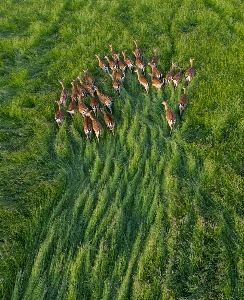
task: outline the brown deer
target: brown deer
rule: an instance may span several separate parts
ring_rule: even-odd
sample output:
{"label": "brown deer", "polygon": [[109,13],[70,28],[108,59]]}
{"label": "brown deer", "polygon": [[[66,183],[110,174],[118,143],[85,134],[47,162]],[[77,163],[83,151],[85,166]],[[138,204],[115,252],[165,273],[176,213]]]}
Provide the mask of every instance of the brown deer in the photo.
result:
{"label": "brown deer", "polygon": [[77,78],[79,81],[81,85],[87,92],[89,94],[92,96],[94,96],[94,94],[95,90],[93,85],[86,83],[82,80],[81,76],[78,76]]}
{"label": "brown deer", "polygon": [[157,54],[158,48],[153,48],[154,55],[151,61],[149,62],[156,67],[158,64],[158,58]]}
{"label": "brown deer", "polygon": [[110,60],[108,56],[106,54],[104,57],[107,61],[110,69],[113,70],[113,69],[117,69],[118,67],[117,63],[113,60]]}
{"label": "brown deer", "polygon": [[185,78],[187,82],[187,84],[190,82],[195,75],[195,69],[193,65],[194,63],[194,58],[190,58],[190,68],[186,71],[185,76]]}
{"label": "brown deer", "polygon": [[[143,73],[144,75],[145,73],[145,65],[142,59],[137,57],[135,61],[135,64],[139,70],[140,69]],[[135,54],[133,51],[134,55],[135,55]]]}
{"label": "brown deer", "polygon": [[147,64],[151,67],[153,76],[156,78],[161,80],[163,76],[161,71],[156,67],[155,66],[155,65],[150,62]]}
{"label": "brown deer", "polygon": [[149,91],[149,83],[147,79],[141,75],[140,74],[138,69],[137,69],[133,72],[137,73],[138,79],[138,80],[140,83],[145,89],[148,94]]}
{"label": "brown deer", "polygon": [[135,64],[133,60],[127,57],[126,58],[126,54],[125,52],[127,51],[122,51],[123,56],[124,60],[124,62],[125,62],[127,66],[130,70],[132,73]]}
{"label": "brown deer", "polygon": [[77,103],[75,99],[76,98],[72,98],[72,99],[68,107],[67,112],[70,113],[70,114],[73,118],[77,110]]}
{"label": "brown deer", "polygon": [[153,74],[149,73],[149,74],[151,77],[151,82],[152,86],[153,86],[159,90],[161,90],[161,88],[164,82],[154,77]]}
{"label": "brown deer", "polygon": [[113,77],[117,80],[122,84],[124,83],[125,75],[125,73],[121,73],[120,71],[114,70],[112,72]]}
{"label": "brown deer", "polygon": [[92,118],[91,120],[90,116],[86,115],[84,117],[84,131],[87,138],[88,139],[90,139],[92,134],[93,127],[92,126]]}
{"label": "brown deer", "polygon": [[99,99],[101,103],[105,105],[110,111],[112,115],[112,105],[114,101],[112,98],[104,94],[100,93],[97,87],[95,87],[96,92]]}
{"label": "brown deer", "polygon": [[96,56],[98,60],[99,66],[105,73],[109,73],[109,69],[106,63],[105,63],[100,59],[99,55],[94,55]]}
{"label": "brown deer", "polygon": [[60,96],[60,100],[62,105],[65,106],[66,106],[69,94],[67,89],[66,88],[64,84],[64,80],[65,79],[59,81],[60,85],[61,83],[62,89]]}
{"label": "brown deer", "polygon": [[186,92],[186,87],[184,86],[183,88],[184,92],[182,96],[181,95],[180,99],[178,103],[179,105],[180,116],[181,116],[183,111],[186,107],[188,103],[188,98]]}
{"label": "brown deer", "polygon": [[167,101],[163,101],[162,103],[165,107],[166,113],[166,117],[168,124],[170,128],[170,136],[172,133],[172,131],[176,122],[176,116],[173,111],[172,111],[168,108]]}
{"label": "brown deer", "polygon": [[142,48],[141,50],[138,46],[138,41],[137,40],[133,40],[135,44],[136,48],[134,52],[133,50],[133,52],[136,58],[138,58],[142,60],[143,58],[143,53]]}
{"label": "brown deer", "polygon": [[84,74],[84,76],[86,83],[93,85],[95,84],[95,80],[92,76],[88,75],[88,70],[83,70]]}
{"label": "brown deer", "polygon": [[112,132],[114,134],[115,123],[114,118],[112,115],[106,112],[105,111],[102,107],[101,109],[100,109],[104,116],[104,120],[107,126]]}
{"label": "brown deer", "polygon": [[118,54],[116,54],[117,58],[118,69],[119,68],[124,74],[126,72],[127,66],[127,65],[124,61],[120,59],[120,55]]}
{"label": "brown deer", "polygon": [[172,80],[175,88],[177,88],[179,83],[181,82],[183,75],[182,70],[183,72],[183,68],[180,68],[180,71],[174,75]]}
{"label": "brown deer", "polygon": [[72,99],[74,99],[77,103],[78,101],[79,95],[80,93],[77,88],[76,81],[74,80],[72,80],[71,85],[72,85],[71,98]]}
{"label": "brown deer", "polygon": [[100,122],[91,115],[91,111],[90,111],[86,113],[86,116],[89,116],[92,121],[92,125],[93,131],[94,131],[98,141],[99,143],[99,138],[100,138],[102,134],[103,128]]}
{"label": "brown deer", "polygon": [[165,79],[165,83],[168,85],[171,83],[175,74],[175,68],[177,67],[176,63],[172,62],[171,70],[166,74]]}
{"label": "brown deer", "polygon": [[95,95],[91,98],[90,103],[90,107],[91,107],[93,111],[95,116],[97,116],[99,108],[99,102],[97,98],[96,99]]}
{"label": "brown deer", "polygon": [[59,99],[59,101],[55,101],[58,105],[59,108],[55,115],[55,120],[60,128],[60,126],[61,126],[65,118],[65,113],[62,107],[62,103]]}
{"label": "brown deer", "polygon": [[117,64],[118,60],[117,54],[116,53],[113,49],[113,48],[112,44],[109,44],[110,49],[111,53],[111,55],[115,63]]}
{"label": "brown deer", "polygon": [[119,81],[115,79],[113,75],[111,74],[109,74],[112,80],[112,84],[113,88],[117,94],[118,93],[120,96],[121,87]]}
{"label": "brown deer", "polygon": [[82,100],[82,98],[83,97],[79,96],[78,106],[78,110],[82,117],[84,117],[89,110],[88,108]]}

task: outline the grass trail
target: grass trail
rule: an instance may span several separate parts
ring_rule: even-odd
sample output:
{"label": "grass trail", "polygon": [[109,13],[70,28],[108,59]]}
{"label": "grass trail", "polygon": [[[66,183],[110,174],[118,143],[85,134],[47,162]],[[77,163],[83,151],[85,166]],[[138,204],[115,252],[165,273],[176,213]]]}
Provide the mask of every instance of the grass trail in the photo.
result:
{"label": "grass trail", "polygon": [[[159,1],[134,3],[130,1],[116,2],[99,1],[94,4],[81,1],[61,1],[57,4],[42,0],[38,5],[29,1],[22,3],[7,1],[0,9],[1,38],[0,47],[0,142],[1,146],[0,247],[0,294],[2,299],[238,299],[244,298],[243,281],[243,162],[242,73],[243,18],[241,1],[194,1],[188,0],[163,3]],[[95,54],[109,54],[109,43],[118,53],[125,49],[131,58],[134,47],[133,39],[137,39],[147,62],[152,58],[154,47],[158,47],[159,67],[165,75],[174,60],[185,70],[189,67],[189,58],[194,56],[197,73],[187,90],[190,102],[180,119],[177,105],[184,82],[177,88],[165,87],[160,92],[151,88],[148,96],[139,84],[135,74],[127,74],[120,97],[112,90],[110,78],[99,69]],[[94,138],[87,142],[83,130],[83,120],[78,114],[72,119],[69,115],[59,130],[55,124],[54,115],[57,108],[54,101],[58,99],[61,89],[58,80],[64,78],[69,89],[71,80],[81,74],[85,68],[96,78],[99,89],[114,98],[113,113],[116,120],[115,136],[106,128],[100,113],[99,117],[104,126],[104,133],[99,143]],[[161,102],[168,99],[170,108],[177,113],[177,123],[171,138]],[[146,68],[147,79],[150,68]]]}

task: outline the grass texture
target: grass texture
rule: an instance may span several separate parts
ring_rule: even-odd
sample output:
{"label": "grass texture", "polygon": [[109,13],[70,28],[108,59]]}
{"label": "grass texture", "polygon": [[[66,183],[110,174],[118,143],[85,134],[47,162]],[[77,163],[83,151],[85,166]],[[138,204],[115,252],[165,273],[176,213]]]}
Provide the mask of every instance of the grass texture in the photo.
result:
{"label": "grass texture", "polygon": [[[90,299],[244,299],[244,266],[243,143],[243,45],[244,36],[243,3],[239,0],[224,1],[220,0],[146,1],[64,1],[21,1],[7,0],[0,6],[0,160],[0,299]],[[132,39],[137,39],[146,63],[152,59],[154,46],[158,48],[159,68],[166,75],[174,61],[185,70],[189,68],[189,58],[194,56],[196,75],[187,88],[189,103],[181,118],[178,111],[178,100],[183,93],[184,79],[176,90],[171,85],[159,91],[151,87],[148,95],[139,83],[135,74],[127,73],[120,97],[113,91],[110,77],[100,70],[95,54],[110,55],[109,43],[120,54],[124,49],[129,57],[133,57],[134,44]],[[73,119],[68,115],[59,129],[54,119],[61,88],[58,80],[63,79],[71,92],[71,80],[82,74],[84,69],[88,69],[100,90],[114,98],[113,113],[116,123],[114,137],[106,127],[100,112],[98,117],[105,129],[98,144],[93,133],[91,141],[87,141],[83,129],[83,118],[77,113]],[[177,121],[171,137],[165,117],[162,100],[168,100],[169,107],[176,113]],[[148,80],[151,69],[147,65],[146,76]]]}

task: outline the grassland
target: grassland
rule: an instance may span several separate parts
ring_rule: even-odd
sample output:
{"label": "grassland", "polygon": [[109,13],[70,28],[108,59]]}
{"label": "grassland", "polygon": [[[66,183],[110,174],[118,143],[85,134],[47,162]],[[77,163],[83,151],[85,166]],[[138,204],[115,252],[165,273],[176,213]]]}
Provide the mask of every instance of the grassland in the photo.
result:
{"label": "grassland", "polygon": [[[214,299],[244,299],[244,265],[243,142],[243,45],[244,37],[243,2],[238,0],[223,1],[219,0],[147,1],[63,1],[7,1],[0,8],[0,159],[0,299]],[[175,90],[170,86],[159,92],[151,88],[148,96],[139,84],[134,74],[128,74],[120,97],[112,90],[110,78],[99,69],[95,54],[109,54],[108,44],[112,43],[116,51],[127,50],[128,56],[132,56],[135,37],[143,50],[146,62],[152,58],[152,47],[158,47],[159,67],[165,74],[174,60],[186,70],[189,66],[189,57],[195,57],[196,76],[187,89],[190,101],[181,120],[178,113],[177,102],[181,94],[184,82]],[[116,121],[115,136],[106,129],[99,143],[93,138],[89,143],[84,136],[82,119],[78,114],[72,119],[68,115],[60,130],[53,117],[57,109],[56,102],[61,90],[58,80],[64,78],[69,89],[71,80],[81,74],[83,69],[89,69],[101,90],[115,99],[113,110]],[[171,138],[161,102],[165,99],[177,114],[177,123]]]}

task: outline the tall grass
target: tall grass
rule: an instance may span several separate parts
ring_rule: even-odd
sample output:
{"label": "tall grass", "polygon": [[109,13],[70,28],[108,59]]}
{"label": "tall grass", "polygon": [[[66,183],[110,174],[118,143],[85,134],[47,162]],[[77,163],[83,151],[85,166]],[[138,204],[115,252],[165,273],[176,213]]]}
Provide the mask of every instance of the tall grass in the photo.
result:
{"label": "tall grass", "polygon": [[[244,295],[243,284],[243,130],[242,105],[243,34],[241,30],[243,21],[241,1],[228,1],[192,0],[164,2],[98,1],[94,3],[75,0],[55,3],[46,0],[19,2],[9,0],[0,6],[1,39],[0,44],[0,147],[1,160],[0,231],[0,294],[2,299],[242,299]],[[158,47],[159,67],[165,75],[174,61],[185,70],[189,67],[189,57],[195,57],[196,75],[187,90],[190,102],[180,119],[177,103],[182,91],[184,80],[176,90],[171,86],[158,91],[151,88],[148,96],[133,74],[127,74],[120,97],[112,89],[110,79],[98,66],[95,54],[109,54],[109,43],[113,44],[115,51],[127,50],[127,55],[132,57],[133,39],[137,39],[147,63],[153,55],[152,47]],[[113,112],[116,122],[114,137],[106,127],[101,114],[99,118],[105,129],[99,144],[94,137],[88,142],[83,131],[83,119],[77,114],[73,119],[68,115],[60,129],[55,123],[54,116],[57,107],[54,101],[58,99],[61,89],[58,80],[64,78],[67,86],[71,91],[70,81],[81,74],[85,68],[93,75],[100,90],[114,98]],[[168,100],[170,108],[176,112],[177,122],[171,137],[161,100]],[[148,79],[149,68],[145,72]]]}

